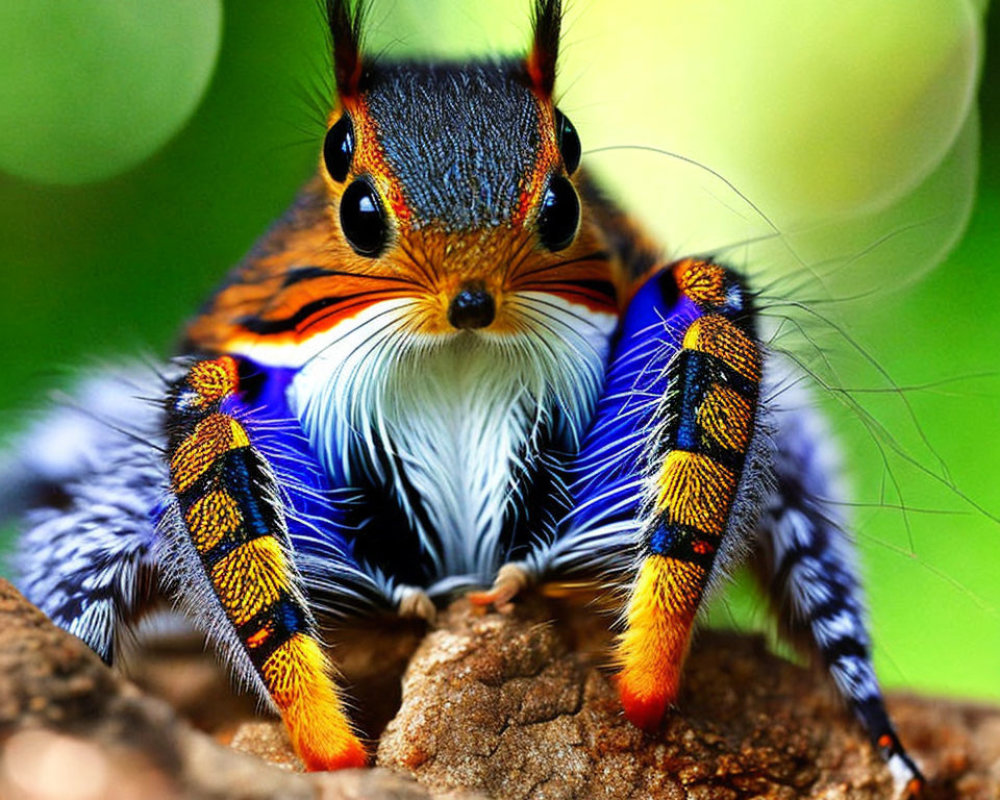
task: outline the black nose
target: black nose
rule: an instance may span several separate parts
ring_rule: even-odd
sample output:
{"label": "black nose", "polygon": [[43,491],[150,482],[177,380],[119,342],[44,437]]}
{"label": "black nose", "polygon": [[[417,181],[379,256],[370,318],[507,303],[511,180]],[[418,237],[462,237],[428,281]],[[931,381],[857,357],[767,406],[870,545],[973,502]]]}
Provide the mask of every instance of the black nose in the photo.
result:
{"label": "black nose", "polygon": [[476,329],[488,326],[495,319],[495,302],[491,294],[480,284],[475,284],[464,287],[452,300],[448,309],[448,319],[452,326],[458,329]]}

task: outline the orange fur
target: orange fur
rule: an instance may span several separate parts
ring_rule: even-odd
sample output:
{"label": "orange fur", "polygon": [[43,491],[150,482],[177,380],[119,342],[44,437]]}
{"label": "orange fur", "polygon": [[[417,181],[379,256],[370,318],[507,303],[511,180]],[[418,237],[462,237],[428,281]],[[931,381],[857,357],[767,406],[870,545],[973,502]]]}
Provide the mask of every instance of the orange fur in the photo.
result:
{"label": "orange fur", "polygon": [[224,397],[235,392],[238,385],[237,365],[234,359],[227,356],[215,360],[198,362],[191,367],[187,377],[187,382],[198,394],[199,403],[202,408],[219,401]]}
{"label": "orange fur", "polygon": [[294,747],[308,769],[314,771],[366,766],[367,760],[365,749],[351,728],[332,679],[332,668],[320,645],[313,638],[300,633],[283,643],[263,665],[262,676],[286,724]]}
{"label": "orange fur", "polygon": [[201,553],[209,551],[225,538],[235,532],[242,522],[242,516],[235,499],[222,489],[213,489],[192,503],[185,516],[188,530],[197,550]]}
{"label": "orange fur", "polygon": [[255,632],[246,638],[244,643],[248,649],[252,651],[266,643],[274,633],[274,624],[269,619],[264,625]]}
{"label": "orange fur", "polygon": [[667,455],[657,477],[659,489],[656,504],[657,512],[664,515],[669,522],[693,527],[708,535],[721,536],[724,531],[730,502],[736,487],[736,478],[730,471],[707,456],[678,450],[674,450]]}
{"label": "orange fur", "polygon": [[628,719],[638,727],[649,730],[659,724],[669,704],[675,700],[679,691],[683,664],[687,654],[693,624],[701,598],[705,572],[700,566],[670,558],[653,555],[644,560],[630,598],[627,611],[627,628],[619,638],[616,655],[621,668],[618,678],[618,686],[623,708]]}
{"label": "orange fur", "polygon": [[249,446],[249,439],[241,424],[227,415],[215,413],[206,417],[198,423],[193,433],[181,442],[171,459],[170,466],[173,493],[179,494],[190,488],[215,462],[218,457],[231,450]]}
{"label": "orange fur", "polygon": [[689,327],[685,334],[682,347],[707,353],[718,358],[744,377],[755,383],[759,382],[761,377],[760,356],[759,349],[749,336],[724,317],[716,314],[710,314],[695,320]]}
{"label": "orange fur", "polygon": [[703,306],[721,306],[725,303],[724,286],[724,270],[719,266],[712,263],[694,259],[685,259],[674,266],[674,273],[679,289],[694,302]]}
{"label": "orange fur", "polygon": [[717,384],[710,389],[696,413],[696,420],[705,435],[724,447],[742,454],[746,451],[752,430],[753,416],[753,407],[750,401],[728,386]]}

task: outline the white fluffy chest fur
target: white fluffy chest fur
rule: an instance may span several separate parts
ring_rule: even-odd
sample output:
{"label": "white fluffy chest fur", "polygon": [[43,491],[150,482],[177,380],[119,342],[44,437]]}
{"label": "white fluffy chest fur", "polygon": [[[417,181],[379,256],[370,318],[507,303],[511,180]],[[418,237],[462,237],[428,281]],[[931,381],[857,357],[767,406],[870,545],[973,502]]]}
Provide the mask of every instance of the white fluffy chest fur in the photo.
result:
{"label": "white fluffy chest fur", "polygon": [[365,335],[370,326],[365,316],[385,324],[386,315],[404,311],[386,302],[345,324],[300,371],[290,390],[290,402],[326,471],[353,486],[372,481],[388,487],[408,516],[440,578],[465,576],[486,583],[503,560],[502,534],[522,477],[531,469],[545,437],[558,448],[574,451],[589,421],[602,384],[609,337],[616,321],[609,315],[583,314],[578,307],[557,308],[561,324],[508,337],[465,334],[435,340],[400,337],[394,350],[386,345],[387,337]]}

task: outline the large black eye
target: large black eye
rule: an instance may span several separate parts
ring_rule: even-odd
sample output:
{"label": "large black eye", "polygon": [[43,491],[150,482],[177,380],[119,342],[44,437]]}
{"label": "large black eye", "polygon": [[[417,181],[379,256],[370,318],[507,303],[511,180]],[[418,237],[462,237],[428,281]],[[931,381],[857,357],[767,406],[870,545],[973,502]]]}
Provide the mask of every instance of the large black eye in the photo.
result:
{"label": "large black eye", "polygon": [[358,254],[371,257],[377,256],[382,250],[388,238],[388,229],[383,208],[377,192],[365,178],[359,178],[352,182],[343,193],[340,204],[340,220],[342,229],[349,243]]}
{"label": "large black eye", "polygon": [[575,128],[568,118],[556,108],[555,113],[555,123],[558,143],[567,173],[572,174],[579,165],[582,151],[579,137]]}
{"label": "large black eye", "polygon": [[580,204],[575,189],[568,179],[559,174],[553,175],[543,197],[538,218],[538,229],[541,242],[552,252],[564,249],[573,241],[578,227],[580,216]]}
{"label": "large black eye", "polygon": [[338,182],[343,182],[346,178],[350,169],[354,151],[354,132],[352,120],[348,114],[344,113],[341,117],[328,131],[324,142],[323,154],[326,167],[332,179]]}

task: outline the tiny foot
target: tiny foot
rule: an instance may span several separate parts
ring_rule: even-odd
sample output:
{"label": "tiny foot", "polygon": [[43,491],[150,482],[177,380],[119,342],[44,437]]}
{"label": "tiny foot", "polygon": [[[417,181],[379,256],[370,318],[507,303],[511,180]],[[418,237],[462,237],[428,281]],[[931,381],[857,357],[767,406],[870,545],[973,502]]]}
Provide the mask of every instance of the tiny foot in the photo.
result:
{"label": "tiny foot", "polygon": [[522,564],[515,563],[507,563],[500,567],[491,590],[486,591],[472,592],[467,595],[472,605],[481,606],[492,606],[500,613],[510,613],[514,607],[512,600],[531,583],[531,575]]}
{"label": "tiny foot", "polygon": [[397,612],[400,617],[422,619],[432,626],[436,620],[437,609],[430,597],[421,589],[414,587],[407,587],[402,590],[400,599],[397,608]]}

